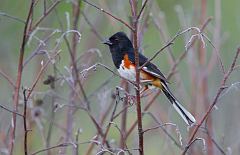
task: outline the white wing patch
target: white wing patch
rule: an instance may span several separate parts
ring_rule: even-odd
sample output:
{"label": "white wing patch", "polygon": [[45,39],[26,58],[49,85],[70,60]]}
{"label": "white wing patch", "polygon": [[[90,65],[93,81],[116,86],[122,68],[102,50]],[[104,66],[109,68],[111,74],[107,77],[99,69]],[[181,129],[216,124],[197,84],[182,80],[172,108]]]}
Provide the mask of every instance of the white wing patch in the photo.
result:
{"label": "white wing patch", "polygon": [[147,67],[143,67],[142,69],[147,72],[157,77],[159,77],[159,74],[156,73],[149,70],[148,69]]}
{"label": "white wing patch", "polygon": [[[134,67],[130,65],[130,68],[126,68],[124,65],[124,62],[123,59],[118,70],[119,74],[124,78],[131,81],[135,81],[136,79],[136,72]],[[140,83],[144,85],[147,85],[148,85],[149,90],[150,89],[155,89],[158,88],[152,85],[149,85],[148,84],[152,81],[150,80],[143,79],[143,77],[140,73]],[[151,73],[157,75],[155,76],[159,76],[158,74],[151,72]],[[142,67],[145,68],[146,70],[146,67]]]}

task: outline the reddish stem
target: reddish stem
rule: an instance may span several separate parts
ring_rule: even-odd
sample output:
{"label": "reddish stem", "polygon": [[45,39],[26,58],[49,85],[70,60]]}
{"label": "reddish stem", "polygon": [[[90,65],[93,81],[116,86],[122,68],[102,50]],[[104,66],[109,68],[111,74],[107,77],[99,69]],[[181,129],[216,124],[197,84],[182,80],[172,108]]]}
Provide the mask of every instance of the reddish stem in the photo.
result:
{"label": "reddish stem", "polygon": [[217,103],[218,99],[225,88],[225,85],[227,80],[234,69],[234,68],[236,64],[237,59],[240,53],[240,47],[239,47],[234,58],[230,67],[227,73],[226,72],[223,78],[220,86],[214,99],[212,103],[209,107],[206,113],[199,123],[195,128],[192,135],[189,140],[188,143],[188,144],[185,148],[182,154],[183,155],[185,155],[189,148],[190,148],[190,143],[191,145],[193,140],[194,142],[194,138],[198,130],[203,123],[210,114],[213,108]]}
{"label": "reddish stem", "polygon": [[132,13],[133,27],[134,31],[132,31],[133,35],[133,44],[135,57],[136,73],[136,101],[137,117],[138,129],[139,147],[139,153],[140,155],[144,155],[144,144],[143,137],[142,120],[142,112],[141,108],[140,91],[140,76],[139,61],[138,44],[138,33],[137,29],[138,27],[137,10],[137,1],[135,0],[130,0],[131,9]]}
{"label": "reddish stem", "polygon": [[[13,107],[14,111],[18,112],[19,95],[19,91],[20,89],[22,76],[23,66],[23,61],[25,49],[25,46],[28,39],[29,31],[30,27],[29,26],[31,22],[31,18],[33,13],[34,0],[32,0],[31,3],[30,8],[28,12],[27,20],[26,20],[24,29],[22,41],[20,50],[20,54],[18,64],[18,71],[17,78],[15,86],[16,86],[15,89],[13,99]],[[16,113],[13,113],[12,120],[12,124],[10,130],[10,137],[9,146],[8,151],[9,149],[9,154],[12,155],[13,153],[14,143],[15,139],[16,121]]]}

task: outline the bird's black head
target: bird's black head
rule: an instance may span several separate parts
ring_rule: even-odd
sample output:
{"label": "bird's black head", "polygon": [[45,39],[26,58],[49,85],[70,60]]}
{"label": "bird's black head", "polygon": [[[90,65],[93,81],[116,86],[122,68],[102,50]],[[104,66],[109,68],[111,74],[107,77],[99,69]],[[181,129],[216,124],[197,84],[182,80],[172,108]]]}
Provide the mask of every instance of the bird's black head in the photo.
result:
{"label": "bird's black head", "polygon": [[104,44],[108,45],[110,49],[111,53],[119,52],[124,53],[128,51],[132,51],[133,50],[133,46],[130,40],[124,32],[117,32],[104,42]]}

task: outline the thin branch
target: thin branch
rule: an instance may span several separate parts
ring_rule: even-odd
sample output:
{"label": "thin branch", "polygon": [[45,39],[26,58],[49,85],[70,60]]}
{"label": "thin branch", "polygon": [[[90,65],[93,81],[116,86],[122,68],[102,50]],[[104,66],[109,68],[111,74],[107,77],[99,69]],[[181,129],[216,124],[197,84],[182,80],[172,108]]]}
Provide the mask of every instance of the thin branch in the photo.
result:
{"label": "thin branch", "polygon": [[75,137],[76,142],[75,155],[79,155],[79,146],[78,142],[79,144],[79,139],[80,129],[78,129],[76,135],[76,139]]}
{"label": "thin branch", "polygon": [[[121,135],[120,139],[119,146],[121,149],[125,149],[126,143],[125,137],[126,133],[127,123],[127,111],[128,113],[127,109],[124,108],[124,107],[128,106],[128,97],[125,97],[124,101],[123,102],[122,106],[125,110],[124,111],[121,118]],[[125,86],[125,90],[128,94],[129,92],[129,84],[127,82],[123,81],[120,83]]]}
{"label": "thin branch", "polygon": [[172,126],[177,126],[175,124],[171,123],[163,123],[165,124],[158,125],[154,127],[153,127],[143,130],[143,134],[144,133],[154,130],[161,128],[165,126],[169,126],[167,125]]}
{"label": "thin branch", "polygon": [[2,75],[9,83],[14,89],[15,87],[14,81],[9,77],[10,76],[5,73],[0,69],[0,75]]}
{"label": "thin branch", "polygon": [[14,20],[22,23],[25,24],[25,21],[19,18],[8,14],[4,12],[1,12],[0,10],[0,16],[3,16]]}
{"label": "thin branch", "polygon": [[141,9],[137,17],[137,20],[138,22],[143,12],[144,8],[145,8],[148,1],[149,0],[145,0],[144,4],[143,4]]}
{"label": "thin branch", "polygon": [[186,52],[188,49],[192,44],[192,42],[194,42],[196,38],[196,37],[200,36],[202,37],[200,37],[202,42],[204,43],[203,39],[202,39],[203,37],[206,38],[206,34],[205,36],[202,32],[203,27],[204,29],[204,25],[210,21],[210,17],[204,24],[201,29],[200,29],[196,27],[191,27],[184,30],[180,31],[165,45],[158,51],[139,68],[140,69],[142,69],[146,64],[150,62],[154,59],[165,49],[169,46],[173,44],[176,39],[181,35],[186,33],[190,31],[197,30],[198,33],[192,36],[186,46]]}
{"label": "thin branch", "polygon": [[[192,144],[193,145],[196,141],[202,141],[203,142],[203,146],[205,147],[205,140],[202,138],[195,138],[195,139],[190,142],[192,143],[189,143],[186,147],[186,148],[190,148]],[[206,148],[204,148],[204,149],[205,149]]]}
{"label": "thin branch", "polygon": [[19,116],[24,117],[23,115],[15,111],[11,110],[8,108],[2,105],[0,105],[0,109],[1,108],[11,113],[14,113]]}
{"label": "thin branch", "polygon": [[107,128],[104,134],[102,141],[102,145],[104,145],[106,141],[107,136],[111,125],[111,122],[113,122],[113,119],[118,105],[120,94],[119,93],[118,86],[116,89],[116,96],[115,107],[114,105],[113,111],[111,116],[110,121],[108,124]]}
{"label": "thin branch", "polygon": [[93,65],[88,68],[85,69],[80,72],[81,75],[82,73],[84,77],[84,74],[90,70],[95,70],[97,66],[103,67],[105,69],[109,71],[115,75],[121,78],[122,79],[123,79],[128,82],[135,86],[136,84],[134,82],[127,79],[114,72],[114,71],[107,66],[101,63],[97,63]]}
{"label": "thin branch", "polygon": [[97,6],[96,5],[89,2],[85,0],[82,1],[90,5],[91,6],[92,6],[106,14],[110,16],[116,20],[123,24],[127,27],[132,31],[134,31],[134,28],[130,26],[127,22],[123,21],[122,19],[117,17],[110,13],[104,10],[104,9]]}
{"label": "thin branch", "polygon": [[[213,137],[211,134],[210,136],[210,134],[207,127],[207,123],[204,125],[206,125],[205,130],[206,132],[205,133],[209,136],[211,140],[220,152],[224,155],[226,155],[226,154],[223,148],[221,148],[221,147]],[[206,119],[206,121],[207,121],[207,120]]]}
{"label": "thin branch", "polygon": [[85,20],[90,27],[92,31],[97,37],[99,40],[104,41],[104,39],[100,34],[95,28],[86,15],[82,10],[81,12]]}
{"label": "thin branch", "polygon": [[[153,56],[141,66],[140,65],[139,69],[142,69],[145,65],[151,61],[159,54],[165,49],[174,43],[172,42],[168,42],[167,44],[162,47],[159,51],[154,54],[154,56]],[[174,38],[173,37],[173,39],[174,39]]]}
{"label": "thin branch", "polygon": [[[212,103],[209,107],[203,118],[201,120],[194,130],[188,142],[188,146],[192,142],[198,130],[203,123],[210,114],[214,106],[216,105],[219,98],[221,94],[225,88],[226,82],[234,69],[234,68],[236,64],[237,59],[240,53],[240,48],[238,48],[235,56],[229,69],[227,73],[226,72],[223,78],[220,86],[214,99]],[[187,145],[184,150],[182,154],[185,155],[189,148]]]}
{"label": "thin branch", "polygon": [[[25,46],[27,42],[29,33],[29,27],[31,22],[31,18],[33,14],[33,8],[34,10],[33,4],[34,6],[34,0],[32,0],[31,3],[28,13],[24,28],[22,39],[22,41],[19,54],[20,52],[18,63],[18,68],[17,79],[16,81],[14,94],[13,99],[13,106],[14,111],[18,111],[19,97],[19,92],[21,84],[23,68],[23,62],[25,50]],[[13,113],[11,127],[10,132],[9,145],[8,150],[10,155],[14,154],[13,153],[15,139],[16,121],[16,113]]]}
{"label": "thin branch", "polygon": [[26,93],[27,89],[25,89],[23,90],[24,102],[24,113],[23,114],[24,118],[23,116],[24,124],[24,149],[25,155],[28,155],[28,151],[27,138],[28,132],[29,130],[27,128],[27,120],[26,119],[27,115],[26,117],[27,113],[27,101],[28,101],[26,97]]}
{"label": "thin branch", "polygon": [[[169,137],[167,138],[170,138],[175,145],[180,149],[182,150],[183,149],[182,146],[181,138],[179,138],[180,144],[175,139],[172,135],[172,134],[168,132],[168,130],[162,127],[163,123],[158,120],[152,113],[148,112],[145,114],[148,114],[159,126],[157,127],[160,127],[164,133]],[[170,125],[174,125],[176,128],[177,131],[178,129],[178,127],[176,125],[172,124]],[[179,136],[181,137],[180,133]]]}
{"label": "thin branch", "polygon": [[[110,110],[111,110],[114,104],[113,102],[114,102],[115,97],[113,97],[109,105],[106,109],[106,111],[105,111],[100,119],[100,122],[99,120],[101,127],[103,124],[105,119],[107,118],[108,114],[110,114]],[[94,143],[91,143],[91,144],[88,148],[85,155],[90,155],[93,153],[91,153],[94,147]],[[98,140],[100,133],[97,133],[97,134],[94,139],[94,140]]]}
{"label": "thin branch", "polygon": [[35,155],[41,153],[52,149],[64,147],[73,146],[75,147],[75,144],[68,142],[69,143],[64,143],[49,147],[35,152],[30,155]]}
{"label": "thin branch", "polygon": [[128,105],[127,105],[122,108],[122,110],[117,113],[113,118],[115,119],[121,114],[127,110],[125,109],[129,109],[127,108],[132,107],[132,104]]}
{"label": "thin branch", "polygon": [[77,65],[77,64],[73,62],[75,62],[75,58],[73,52],[72,54],[72,50],[70,46],[69,42],[64,34],[64,39],[67,45],[69,53],[71,58],[73,69],[75,73],[76,78],[76,82],[78,85],[81,91],[85,102],[86,102],[88,110],[90,110],[90,103],[88,99],[85,91],[79,77]]}
{"label": "thin branch", "polygon": [[29,90],[28,94],[27,95],[27,100],[28,100],[30,96],[37,84],[41,77],[41,76],[47,67],[48,65],[52,60],[53,59],[58,55],[59,55],[60,51],[56,52],[54,56],[52,58],[48,58],[50,59],[43,65],[36,78]]}
{"label": "thin branch", "polygon": [[56,0],[43,14],[36,22],[31,28],[30,30],[31,32],[36,29],[41,22],[47,17],[50,12],[52,12],[52,10],[63,0]]}
{"label": "thin branch", "polygon": [[132,18],[133,27],[134,31],[132,31],[133,39],[133,45],[135,58],[135,62],[136,68],[135,67],[136,77],[136,88],[138,88],[134,91],[136,91],[136,104],[138,128],[138,139],[139,155],[144,155],[144,144],[143,135],[142,130],[143,132],[142,121],[142,111],[141,107],[140,90],[140,74],[139,63],[138,38],[138,27],[137,10],[137,0],[129,0],[131,6]]}

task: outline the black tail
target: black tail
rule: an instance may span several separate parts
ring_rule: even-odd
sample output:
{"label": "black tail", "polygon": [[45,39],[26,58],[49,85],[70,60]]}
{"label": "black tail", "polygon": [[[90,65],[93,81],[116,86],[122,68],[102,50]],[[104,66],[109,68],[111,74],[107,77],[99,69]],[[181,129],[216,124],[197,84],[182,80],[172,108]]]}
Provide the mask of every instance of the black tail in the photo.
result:
{"label": "black tail", "polygon": [[167,85],[167,84],[162,82],[162,87],[163,85],[162,90],[163,92],[172,104],[175,109],[187,124],[191,126],[191,125],[195,123],[196,121],[192,114],[185,109],[177,100],[173,95]]}

